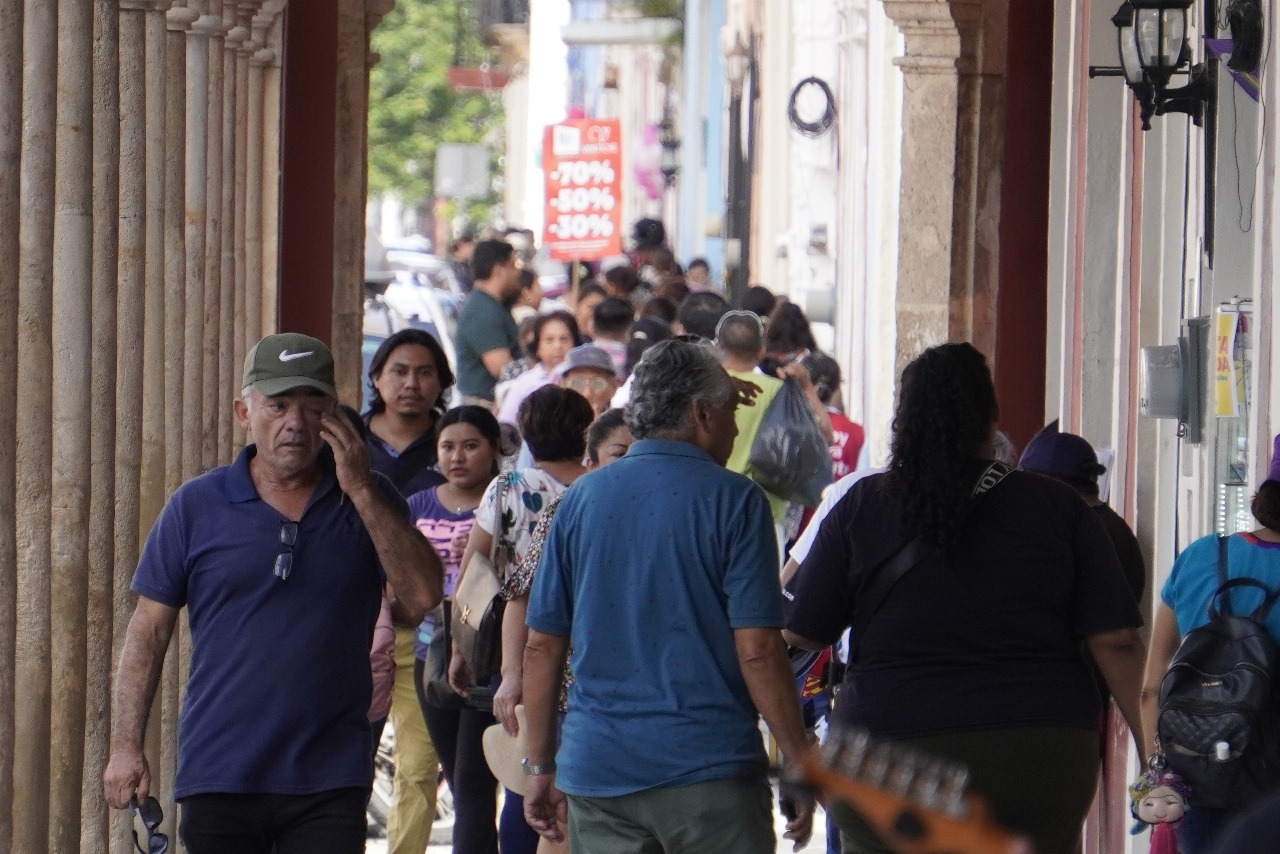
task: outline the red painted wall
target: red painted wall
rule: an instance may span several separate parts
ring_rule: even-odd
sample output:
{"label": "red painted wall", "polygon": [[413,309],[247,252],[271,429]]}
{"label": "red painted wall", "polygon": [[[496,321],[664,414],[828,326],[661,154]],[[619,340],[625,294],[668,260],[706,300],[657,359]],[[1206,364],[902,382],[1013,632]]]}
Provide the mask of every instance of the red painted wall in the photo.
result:
{"label": "red painted wall", "polygon": [[994,372],[1001,408],[1000,425],[1020,451],[1047,419],[1044,412],[1046,358],[1048,218],[1050,167],[1052,62],[1046,47],[1053,44],[1053,0],[1020,0],[1009,3],[1006,90],[1006,119],[999,233],[999,277]]}
{"label": "red painted wall", "polygon": [[332,318],[335,194],[336,87],[338,42],[338,0],[308,0],[288,5],[285,16],[283,47],[278,311],[280,331],[304,332],[328,343],[331,337]]}

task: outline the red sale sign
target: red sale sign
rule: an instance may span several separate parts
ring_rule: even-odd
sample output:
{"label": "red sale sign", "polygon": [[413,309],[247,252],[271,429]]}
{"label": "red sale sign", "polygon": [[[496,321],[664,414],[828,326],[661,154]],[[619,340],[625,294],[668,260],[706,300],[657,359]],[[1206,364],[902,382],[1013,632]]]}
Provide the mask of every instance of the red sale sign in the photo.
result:
{"label": "red sale sign", "polygon": [[558,260],[594,260],[621,253],[621,154],[620,123],[615,119],[579,119],[548,126],[544,135],[543,166],[546,177],[545,224],[543,242],[549,249],[551,258]]}

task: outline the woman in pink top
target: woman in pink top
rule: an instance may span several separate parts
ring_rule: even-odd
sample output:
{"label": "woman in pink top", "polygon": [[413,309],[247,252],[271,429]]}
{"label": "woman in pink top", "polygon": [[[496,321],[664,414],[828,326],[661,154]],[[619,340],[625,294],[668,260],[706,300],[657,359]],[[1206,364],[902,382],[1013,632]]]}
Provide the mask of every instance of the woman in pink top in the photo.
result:
{"label": "woman in pink top", "polygon": [[474,520],[475,509],[498,470],[500,432],[497,420],[485,407],[463,406],[449,411],[441,418],[437,444],[439,466],[447,482],[409,497],[408,503],[415,526],[430,540],[440,556],[445,569],[443,606],[425,618],[415,641],[415,683],[428,730],[454,798],[455,818],[453,851],[462,854],[491,854],[496,851],[496,782],[484,758],[481,740],[484,729],[496,721],[490,712],[464,705],[458,695],[429,696],[424,686],[425,662],[430,643],[447,643],[445,636],[435,637],[448,625],[450,604],[458,581],[460,559]]}
{"label": "woman in pink top", "polygon": [[532,353],[535,363],[529,370],[515,378],[502,395],[498,411],[498,422],[516,425],[520,405],[534,390],[556,382],[552,371],[563,361],[570,350],[582,343],[577,323],[573,316],[565,311],[557,311],[539,317],[534,325]]}

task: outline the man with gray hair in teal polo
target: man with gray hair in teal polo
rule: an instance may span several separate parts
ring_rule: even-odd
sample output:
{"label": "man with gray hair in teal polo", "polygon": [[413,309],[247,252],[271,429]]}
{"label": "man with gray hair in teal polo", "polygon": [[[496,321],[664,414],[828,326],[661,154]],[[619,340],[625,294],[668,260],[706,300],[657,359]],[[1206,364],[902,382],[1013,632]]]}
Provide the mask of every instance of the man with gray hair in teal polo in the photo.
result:
{"label": "man with gray hair in teal polo", "polygon": [[[751,480],[723,468],[734,445],[740,386],[725,372],[710,345],[674,338],[655,345],[636,367],[626,422],[637,441],[622,459],[582,477],[568,489],[548,536],[531,590],[524,678],[528,733],[526,819],[552,842],[565,838],[565,818],[572,850],[604,854],[763,854],[776,850],[766,758],[757,721],[762,714],[788,763],[799,763],[807,746],[795,687],[780,630],[783,618],[773,525],[765,495]],[[553,719],[568,647],[573,679],[558,753]],[[785,835],[800,847],[811,835],[812,803],[799,805]]]}

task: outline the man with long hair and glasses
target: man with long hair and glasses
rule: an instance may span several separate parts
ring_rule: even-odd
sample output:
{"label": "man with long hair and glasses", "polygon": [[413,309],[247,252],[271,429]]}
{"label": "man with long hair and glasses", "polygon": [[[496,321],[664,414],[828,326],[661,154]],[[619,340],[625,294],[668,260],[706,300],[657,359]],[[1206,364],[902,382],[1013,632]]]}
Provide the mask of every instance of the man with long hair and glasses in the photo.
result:
{"label": "man with long hair and glasses", "polygon": [[371,700],[370,645],[385,580],[404,611],[419,618],[442,597],[442,566],[430,544],[409,524],[406,504],[386,478],[371,471],[365,443],[337,408],[332,357],[324,343],[304,335],[282,334],[265,337],[249,352],[235,413],[250,442],[231,465],[202,474],[180,487],[168,501],[145,544],[132,584],[139,600],[127,630],[114,685],[111,754],[104,776],[105,800],[115,808],[146,803],[153,783],[142,743],[165,656],[181,608],[187,607],[192,640],[190,672],[180,722],[175,799],[183,804],[179,836],[190,853],[293,851],[344,854],[363,853],[372,746],[367,713]]}

